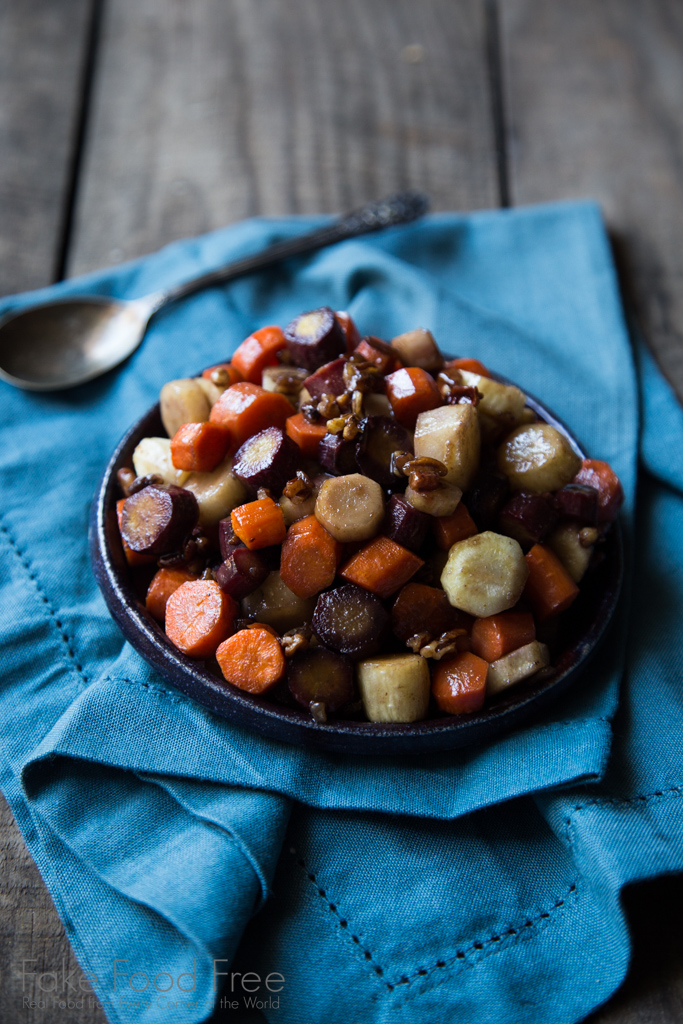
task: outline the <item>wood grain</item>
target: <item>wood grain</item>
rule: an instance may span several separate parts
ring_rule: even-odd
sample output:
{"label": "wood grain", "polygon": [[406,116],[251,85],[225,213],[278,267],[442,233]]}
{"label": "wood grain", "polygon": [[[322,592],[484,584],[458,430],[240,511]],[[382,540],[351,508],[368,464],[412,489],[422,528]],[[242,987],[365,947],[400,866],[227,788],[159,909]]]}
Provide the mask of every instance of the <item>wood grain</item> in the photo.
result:
{"label": "wood grain", "polygon": [[0,3],[0,206],[0,295],[41,286],[52,282],[59,256],[80,92],[81,77],[91,0],[23,0]]}
{"label": "wood grain", "polygon": [[[62,1024],[106,1024],[106,1018],[89,985],[87,992],[78,991],[79,1005],[72,1008],[59,1006],[60,989],[69,987],[63,982],[62,971],[69,977],[72,986],[81,980],[81,971],[48,892],[15,824],[4,798],[0,794],[0,978],[0,1020],[9,1024],[46,1024],[57,1020]],[[45,972],[57,972],[57,995],[40,991],[39,983],[47,990],[54,984],[51,979],[37,977]],[[30,1006],[42,1001],[43,1005]]]}
{"label": "wood grain", "polygon": [[402,187],[417,186],[431,194],[436,210],[496,205],[496,174],[485,51],[485,20],[481,0],[296,0],[195,0],[109,0],[105,9],[101,54],[70,271],[77,273],[153,250],[177,237],[209,230],[250,215],[342,211]]}
{"label": "wood grain", "polygon": [[675,0],[601,0],[575,0],[567,5],[548,0],[505,0],[501,8],[512,200],[516,204],[583,196],[598,198],[615,235],[625,271],[647,337],[665,371],[683,398],[683,103],[683,6]]}

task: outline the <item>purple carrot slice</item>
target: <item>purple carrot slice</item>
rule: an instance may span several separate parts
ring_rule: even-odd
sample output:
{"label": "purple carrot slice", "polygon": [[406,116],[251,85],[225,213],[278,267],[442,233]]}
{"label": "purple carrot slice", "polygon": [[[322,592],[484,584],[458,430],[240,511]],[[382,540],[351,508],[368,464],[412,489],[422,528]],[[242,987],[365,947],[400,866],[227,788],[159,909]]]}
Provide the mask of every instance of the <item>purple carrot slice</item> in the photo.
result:
{"label": "purple carrot slice", "polygon": [[403,495],[393,494],[386,505],[385,516],[382,532],[388,537],[409,550],[416,551],[420,549],[425,540],[433,518],[416,508],[406,500]]}
{"label": "purple carrot slice", "polygon": [[349,475],[357,472],[356,455],[356,442],[344,440],[341,434],[326,433],[320,443],[318,450],[318,460],[323,469],[334,475]]}
{"label": "purple carrot slice", "polygon": [[332,310],[328,307],[323,307],[296,316],[284,330],[287,347],[293,362],[297,365],[313,371],[335,359],[346,351],[346,339],[343,331]]}
{"label": "purple carrot slice", "polygon": [[500,532],[516,540],[525,548],[542,541],[556,523],[558,518],[547,497],[541,494],[518,493],[504,505],[499,515],[498,523]]}
{"label": "purple carrot slice", "polygon": [[353,658],[367,657],[379,650],[389,622],[389,615],[379,599],[356,584],[348,584],[321,594],[316,603],[312,623],[313,630],[323,644],[335,651]]}
{"label": "purple carrot slice", "polygon": [[311,703],[324,703],[327,713],[334,713],[355,698],[354,671],[350,659],[334,651],[318,646],[294,655],[288,663],[287,680],[290,692],[299,705],[309,709]]}
{"label": "purple carrot slice", "polygon": [[598,521],[599,495],[597,489],[587,485],[575,484],[570,484],[555,492],[552,499],[554,507],[563,518],[575,519],[587,525],[596,526]]}
{"label": "purple carrot slice", "polygon": [[249,550],[245,547],[234,547],[225,560],[218,568],[215,573],[216,581],[222,590],[238,601],[250,594],[264,582],[270,571],[266,562],[258,552]]}
{"label": "purple carrot slice", "polygon": [[125,499],[121,520],[121,535],[131,549],[140,553],[160,555],[182,548],[186,539],[199,520],[199,508],[195,495],[188,490],[174,486],[166,487],[148,486]]}
{"label": "purple carrot slice", "polygon": [[340,357],[324,365],[304,380],[303,385],[309,392],[312,398],[318,401],[322,399],[324,395],[332,395],[337,396],[345,392],[344,367],[347,361],[345,357]]}
{"label": "purple carrot slice", "polygon": [[405,478],[396,475],[391,468],[391,457],[394,452],[412,452],[413,446],[409,432],[391,416],[371,416],[365,420],[361,439],[356,446],[356,463],[361,473],[375,480],[386,490],[401,490],[405,488]]}
{"label": "purple carrot slice", "polygon": [[509,495],[510,488],[507,478],[494,472],[484,471],[475,478],[472,488],[467,497],[467,508],[479,531],[484,531],[494,528],[497,520],[498,514]]}
{"label": "purple carrot slice", "polygon": [[289,479],[295,475],[299,460],[300,452],[298,445],[278,427],[271,426],[247,439],[237,451],[231,471],[255,494],[261,487],[267,488],[274,495],[280,493]]}

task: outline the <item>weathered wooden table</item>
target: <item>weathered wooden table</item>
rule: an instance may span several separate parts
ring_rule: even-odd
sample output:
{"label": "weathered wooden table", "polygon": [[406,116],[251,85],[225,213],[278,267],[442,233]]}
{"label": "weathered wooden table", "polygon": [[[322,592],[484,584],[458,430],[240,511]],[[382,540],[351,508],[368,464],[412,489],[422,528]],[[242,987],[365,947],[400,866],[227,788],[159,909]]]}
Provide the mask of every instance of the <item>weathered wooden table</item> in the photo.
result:
{"label": "weathered wooden table", "polygon": [[[615,239],[623,276],[648,340],[669,378],[683,396],[683,4],[670,0],[393,0],[17,0],[1,0],[0,19],[0,293],[24,290],[149,252],[174,239],[210,230],[251,215],[341,211],[405,186],[428,191],[437,210],[465,210],[592,195],[601,202]],[[596,1024],[672,1024],[683,1019],[683,945],[679,921],[683,879],[674,878],[631,888],[625,898],[636,944],[631,974],[620,992],[590,1019]],[[5,804],[0,813],[0,1020],[47,1023],[51,1012],[23,1008],[16,966],[23,958],[36,957],[36,971],[74,958],[52,904]],[[59,1015],[63,1024],[94,1024],[105,1019],[95,1000],[93,1007]]]}

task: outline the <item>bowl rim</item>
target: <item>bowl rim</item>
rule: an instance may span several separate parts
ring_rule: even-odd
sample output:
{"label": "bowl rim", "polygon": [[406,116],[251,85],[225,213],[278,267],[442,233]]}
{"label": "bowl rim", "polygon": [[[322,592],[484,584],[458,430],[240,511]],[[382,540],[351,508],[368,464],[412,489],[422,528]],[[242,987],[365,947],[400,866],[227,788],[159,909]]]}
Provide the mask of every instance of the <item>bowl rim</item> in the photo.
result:
{"label": "bowl rim", "polygon": [[[116,518],[116,502],[119,496],[116,470],[129,461],[132,450],[143,436],[153,436],[146,429],[161,421],[158,402],[131,426],[114,450],[101,477],[91,509],[89,536],[90,556],[94,574],[111,615],[135,650],[179,691],[234,724],[273,739],[334,752],[372,755],[425,752],[460,748],[491,739],[514,728],[561,695],[585,668],[602,645],[618,605],[624,576],[623,536],[618,519],[606,535],[606,557],[601,568],[595,616],[590,627],[562,652],[558,665],[513,689],[510,695],[474,714],[427,719],[412,723],[376,723],[337,719],[321,725],[304,711],[282,706],[265,697],[253,696],[218,678],[201,661],[185,656],[170,643],[161,626],[147,613],[128,578]],[[589,457],[566,424],[541,402],[525,391],[526,403],[542,420],[559,429],[582,459]],[[513,382],[493,372],[492,377],[505,385]]]}

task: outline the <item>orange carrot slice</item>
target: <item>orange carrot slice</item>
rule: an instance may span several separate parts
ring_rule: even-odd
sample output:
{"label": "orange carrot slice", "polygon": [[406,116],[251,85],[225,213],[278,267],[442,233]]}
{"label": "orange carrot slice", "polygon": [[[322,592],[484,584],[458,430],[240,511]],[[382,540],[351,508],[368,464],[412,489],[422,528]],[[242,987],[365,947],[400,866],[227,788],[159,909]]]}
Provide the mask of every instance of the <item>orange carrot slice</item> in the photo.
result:
{"label": "orange carrot slice", "polygon": [[282,547],[280,573],[282,580],[289,589],[300,598],[304,599],[312,597],[333,583],[336,573],[336,568],[342,553],[342,545],[332,537],[313,514],[293,523],[290,527]]}
{"label": "orange carrot slice", "polygon": [[203,658],[211,657],[232,630],[239,607],[235,601],[221,590],[217,583],[209,579],[183,583],[169,598],[166,607],[166,633],[173,644],[184,653],[192,657]]}
{"label": "orange carrot slice", "polygon": [[464,504],[460,503],[452,514],[445,516],[434,517],[434,533],[437,545],[443,550],[449,550],[454,543],[472,536],[478,532],[477,528]]}
{"label": "orange carrot slice", "polygon": [[244,504],[234,509],[231,514],[231,519],[234,532],[250,550],[254,550],[282,543],[286,536],[286,526],[281,508],[272,498],[268,497],[263,499]]}
{"label": "orange carrot slice", "polygon": [[319,444],[327,432],[327,426],[324,420],[319,423],[309,423],[301,412],[287,418],[285,429],[288,436],[297,443],[303,456],[307,458],[317,459],[318,455]]}
{"label": "orange carrot slice", "polygon": [[232,438],[230,453],[234,452],[249,437],[270,426],[276,426],[282,429],[292,412],[292,406],[282,394],[267,391],[255,384],[248,382],[241,382],[227,388],[218,399],[211,410],[210,421],[229,430]]}
{"label": "orange carrot slice", "polygon": [[183,583],[197,580],[198,576],[180,568],[162,568],[156,573],[151,582],[148,589],[145,602],[147,611],[159,622],[164,622],[167,603],[170,597]]}
{"label": "orange carrot slice", "polygon": [[488,663],[470,652],[462,652],[450,658],[446,658],[436,663],[433,673],[432,692],[439,709],[449,714],[457,714],[472,713],[480,710],[484,703],[488,668]]}
{"label": "orange carrot slice", "polygon": [[225,427],[209,422],[192,423],[188,422],[179,428],[171,441],[171,460],[175,468],[188,471],[210,472],[218,466],[224,459],[230,446],[230,433]]}
{"label": "orange carrot slice", "polygon": [[279,641],[266,626],[255,625],[250,628],[242,629],[221,643],[216,652],[216,657],[226,681],[252,694],[261,694],[272,688],[284,675],[286,663]]}
{"label": "orange carrot slice", "polygon": [[524,596],[531,604],[539,620],[543,621],[560,613],[570,606],[578,595],[579,588],[554,553],[543,545],[535,544],[525,556],[529,569],[529,575],[524,591]]}
{"label": "orange carrot slice", "polygon": [[286,343],[283,331],[279,326],[266,326],[256,331],[243,341],[232,356],[232,364],[241,374],[244,380],[256,384],[261,384],[263,370],[269,366],[278,365],[277,352],[284,348]]}
{"label": "orange carrot slice", "polygon": [[[129,566],[134,567],[152,563],[156,561],[156,556],[152,554],[146,554],[132,550],[121,536],[121,541],[125,557]],[[123,506],[126,498],[119,499],[116,504],[117,522],[120,530],[121,526]]]}
{"label": "orange carrot slice", "polygon": [[383,598],[389,597],[411,578],[424,562],[412,552],[385,536],[378,536],[363,547],[346,563],[340,574],[347,581],[358,585]]}
{"label": "orange carrot slice", "polygon": [[400,423],[410,429],[414,428],[419,414],[442,405],[443,401],[435,380],[426,370],[416,367],[407,367],[395,371],[385,378],[386,392],[395,417]]}
{"label": "orange carrot slice", "polygon": [[490,663],[519,648],[535,640],[536,635],[534,619],[532,613],[512,612],[505,612],[492,616],[476,619],[472,627],[471,640],[473,654]]}

